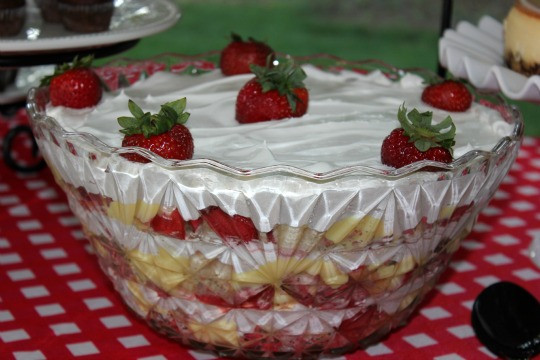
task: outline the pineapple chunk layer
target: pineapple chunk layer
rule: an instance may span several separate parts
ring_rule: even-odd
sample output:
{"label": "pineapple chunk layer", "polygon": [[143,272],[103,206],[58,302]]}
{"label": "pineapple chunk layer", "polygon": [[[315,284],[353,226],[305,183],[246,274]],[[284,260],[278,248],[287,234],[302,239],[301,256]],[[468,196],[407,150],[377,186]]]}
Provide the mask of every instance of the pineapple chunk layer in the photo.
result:
{"label": "pineapple chunk layer", "polygon": [[257,284],[271,284],[278,288],[280,287],[282,279],[283,279],[291,275],[295,275],[305,271],[312,266],[315,260],[309,259],[310,258],[298,259],[293,257],[289,258],[279,257],[275,261],[267,262],[261,265],[257,268],[253,270],[239,273],[234,273],[232,278],[236,281],[241,282]]}
{"label": "pineapple chunk layer", "polygon": [[375,278],[382,279],[402,275],[414,269],[416,262],[412,256],[408,255],[403,257],[401,261],[391,264],[385,265],[371,264],[367,267],[375,271]]}
{"label": "pineapple chunk layer", "polygon": [[346,237],[352,237],[352,240],[360,247],[364,247],[371,243],[376,238],[381,238],[389,234],[385,234],[383,223],[381,219],[367,215],[361,218],[351,217],[345,218],[333,224],[325,234],[326,238],[336,244],[341,243]]}
{"label": "pineapple chunk layer", "polygon": [[350,232],[352,232],[359,223],[362,218],[348,217],[334,223],[330,228],[325,234],[325,237],[336,244],[341,242]]}
{"label": "pineapple chunk layer", "polygon": [[276,289],[280,288],[282,280],[290,276],[299,274],[305,272],[314,276],[319,275],[324,282],[330,286],[337,286],[345,284],[348,280],[348,275],[339,270],[332,261],[326,261],[319,259],[312,259],[306,258],[302,259],[292,258],[285,258],[279,257],[276,261],[268,262],[251,271],[233,274],[233,280],[240,282],[259,284],[272,284]]}
{"label": "pineapple chunk layer", "polygon": [[166,291],[170,291],[189,277],[190,258],[185,256],[177,257],[173,257],[164,249],[160,247],[158,254],[146,254],[134,249],[128,253],[128,257],[132,262],[135,267],[151,281],[157,285],[162,289]]}
{"label": "pineapple chunk layer", "polygon": [[209,323],[203,323],[191,321],[188,323],[188,327],[191,331],[195,339],[201,342],[216,345],[231,346],[238,346],[239,344],[237,328],[236,323],[225,318],[221,318]]}
{"label": "pineapple chunk layer", "polygon": [[124,204],[116,201],[112,201],[109,206],[108,211],[108,216],[112,218],[116,219],[127,225],[131,225],[136,218],[143,223],[147,223],[151,221],[157,214],[160,208],[160,204],[149,204],[142,201],[139,201],[133,204]]}
{"label": "pineapple chunk layer", "polygon": [[142,316],[146,316],[152,307],[152,304],[148,302],[148,301],[145,297],[139,284],[133,281],[126,281],[127,288],[132,295],[131,299],[132,305],[136,306],[136,311]]}

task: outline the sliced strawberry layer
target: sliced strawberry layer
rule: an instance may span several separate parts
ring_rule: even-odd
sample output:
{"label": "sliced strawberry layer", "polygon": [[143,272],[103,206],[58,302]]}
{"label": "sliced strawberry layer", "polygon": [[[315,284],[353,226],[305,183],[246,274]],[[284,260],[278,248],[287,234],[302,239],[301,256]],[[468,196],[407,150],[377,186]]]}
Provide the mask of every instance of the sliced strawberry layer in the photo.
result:
{"label": "sliced strawberry layer", "polygon": [[189,220],[189,224],[190,224],[193,231],[194,232],[196,232],[198,228],[202,225],[203,221],[201,218],[197,218],[199,219]]}
{"label": "sliced strawberry layer", "polygon": [[196,294],[196,298],[201,302],[207,304],[222,307],[228,308],[232,306],[231,305],[218,295],[214,294]]}
{"label": "sliced strawberry layer", "polygon": [[278,338],[278,337],[268,333],[262,329],[256,327],[252,333],[247,333],[243,335],[242,341],[244,347],[252,351],[256,351],[256,353],[249,352],[255,356],[253,357],[259,357],[265,354],[272,353],[284,350],[282,342]]}
{"label": "sliced strawberry layer", "polygon": [[353,306],[357,306],[363,303],[369,296],[369,292],[361,286],[361,284],[351,279],[345,284],[338,286],[329,286],[318,276],[314,276],[303,274],[289,278],[284,281],[281,288],[300,303],[306,306],[327,310],[332,309],[342,309]]}
{"label": "sliced strawberry layer", "polygon": [[350,318],[343,321],[338,328],[339,333],[353,343],[355,343],[364,339],[378,329],[379,327],[389,316],[388,314],[379,311],[376,306],[372,305],[360,311],[357,314]]}
{"label": "sliced strawberry layer", "polygon": [[[258,286],[254,288],[248,289],[242,295],[242,291],[238,294],[240,298],[235,300],[239,302],[239,307],[243,308],[252,309],[268,310],[272,308],[274,304],[273,303],[275,291],[273,285],[267,285],[265,286]],[[243,296],[246,299],[242,299]]]}
{"label": "sliced strawberry layer", "polygon": [[267,310],[272,309],[274,297],[274,287],[271,285],[261,285],[257,284],[244,286],[240,288],[232,287],[229,282],[225,281],[220,283],[207,281],[202,280],[206,283],[196,286],[195,297],[203,303],[211,305],[218,306],[225,308],[239,308],[250,309]]}
{"label": "sliced strawberry layer", "polygon": [[345,339],[338,340],[333,332],[326,332],[313,334],[307,333],[296,335],[292,335],[286,330],[270,331],[256,326],[253,332],[244,334],[241,339],[242,347],[248,349],[247,353],[250,357],[257,358],[279,358],[280,354],[284,359],[297,358],[319,358],[320,352],[327,348],[327,344],[337,345],[338,348],[348,344]]}
{"label": "sliced strawberry layer", "polygon": [[201,212],[204,219],[216,234],[220,236],[225,242],[235,242],[240,241],[246,243],[259,238],[258,232],[251,219],[243,216],[237,215],[230,216],[217,207],[209,207]]}
{"label": "sliced strawberry layer", "polygon": [[178,210],[179,209],[175,209],[171,212],[162,212],[153,218],[151,222],[151,226],[154,231],[161,234],[173,237],[180,239],[185,239],[186,234],[185,229],[184,220]]}
{"label": "sliced strawberry layer", "polygon": [[96,194],[88,192],[84,187],[77,187],[75,195],[79,198],[79,202],[85,209],[95,211],[103,211],[108,205],[111,201],[111,199],[103,196],[100,194]]}

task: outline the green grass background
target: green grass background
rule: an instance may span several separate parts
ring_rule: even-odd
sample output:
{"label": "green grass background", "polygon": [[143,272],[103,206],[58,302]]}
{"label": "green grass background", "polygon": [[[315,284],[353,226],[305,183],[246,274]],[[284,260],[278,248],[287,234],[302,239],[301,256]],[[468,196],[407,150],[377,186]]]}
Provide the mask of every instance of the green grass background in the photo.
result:
{"label": "green grass background", "polygon": [[[223,48],[227,43],[232,32],[266,41],[277,51],[297,55],[308,55],[318,53],[328,53],[350,60],[379,59],[398,67],[421,67],[436,70],[441,2],[421,0],[378,1],[374,0],[249,0],[177,0],[182,18],[171,28],[159,34],[142,39],[135,47],[120,55],[114,56],[141,59],[167,52],[194,54]],[[454,1],[453,21],[466,20],[476,23],[481,15],[486,13],[501,19],[510,7],[511,0],[497,1],[477,0],[473,2],[463,1]],[[518,101],[508,101],[519,107],[524,115],[526,135],[540,136],[540,105]],[[99,60],[104,63],[112,58]]]}

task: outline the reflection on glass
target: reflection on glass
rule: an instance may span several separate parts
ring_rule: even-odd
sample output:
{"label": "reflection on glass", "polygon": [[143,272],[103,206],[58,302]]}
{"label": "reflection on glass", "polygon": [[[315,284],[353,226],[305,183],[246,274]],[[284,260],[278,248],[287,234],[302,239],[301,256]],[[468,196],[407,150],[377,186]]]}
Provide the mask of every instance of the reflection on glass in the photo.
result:
{"label": "reflection on glass", "polygon": [[26,38],[29,40],[34,40],[38,39],[41,33],[41,30],[38,28],[31,27],[26,30]]}

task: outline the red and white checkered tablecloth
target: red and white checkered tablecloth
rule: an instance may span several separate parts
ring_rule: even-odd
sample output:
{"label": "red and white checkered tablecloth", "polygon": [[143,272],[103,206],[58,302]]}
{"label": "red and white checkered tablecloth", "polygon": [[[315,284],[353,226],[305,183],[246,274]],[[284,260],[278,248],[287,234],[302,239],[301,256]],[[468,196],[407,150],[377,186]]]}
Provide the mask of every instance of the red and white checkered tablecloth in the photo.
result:
{"label": "red and white checkered tablecloth", "polygon": [[[213,355],[187,349],[153,332],[126,307],[101,271],[76,219],[70,211],[65,196],[55,183],[48,169],[29,175],[16,174],[0,161],[0,359],[127,359],[152,360],[175,359],[216,359]],[[453,259],[449,269],[406,326],[396,330],[377,345],[333,360],[372,359],[376,360],[397,359],[488,359],[494,357],[475,337],[470,321],[470,311],[475,298],[483,288],[502,279],[518,283],[540,299],[540,269],[528,258],[528,248],[534,237],[540,237],[540,138],[525,138],[516,163],[475,227]],[[0,119],[0,140],[10,126],[25,119],[20,112],[13,120]],[[21,140],[16,152],[23,152],[30,142]]]}

